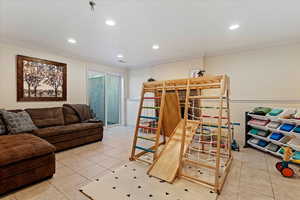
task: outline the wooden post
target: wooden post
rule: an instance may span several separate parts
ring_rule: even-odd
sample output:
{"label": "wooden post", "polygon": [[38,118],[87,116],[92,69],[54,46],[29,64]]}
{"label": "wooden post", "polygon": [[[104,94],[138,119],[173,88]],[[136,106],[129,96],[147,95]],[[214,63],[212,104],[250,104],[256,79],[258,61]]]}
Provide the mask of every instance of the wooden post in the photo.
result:
{"label": "wooden post", "polygon": [[176,86],[174,86],[175,88],[175,92],[178,98],[178,102],[179,100],[178,104],[179,108],[178,107],[179,111],[179,118],[181,119],[182,118],[181,114],[181,110],[180,97],[178,89],[177,90]]}
{"label": "wooden post", "polygon": [[[201,108],[200,110],[199,111],[199,116],[197,117],[201,117],[203,113],[202,110],[203,108],[200,107],[202,107],[202,100],[200,99],[198,99],[198,107]],[[197,91],[197,96],[203,95],[202,94],[202,90],[198,88]],[[203,143],[201,148],[203,152],[204,150],[205,145]],[[203,132],[203,128],[202,124],[200,125],[201,129],[200,127],[201,132]],[[201,138],[202,142],[204,140],[204,136],[202,135],[201,134]]]}
{"label": "wooden post", "polygon": [[217,144],[216,161],[215,179],[215,192],[220,192],[218,191],[219,185],[219,179],[220,161],[221,153],[220,155],[221,147],[221,141],[222,127],[221,129],[222,123],[222,115],[223,109],[222,111],[223,103],[223,98],[220,98],[219,111],[218,125],[218,129],[217,134],[218,132],[217,139]]}
{"label": "wooden post", "polygon": [[227,110],[228,132],[228,138],[229,136],[228,140],[229,154],[229,158],[228,158],[229,160],[232,156],[232,151],[231,146],[232,140],[232,136],[233,132],[232,134],[231,121],[230,110],[230,106],[229,91],[230,93],[229,88],[230,87],[229,84],[230,84],[229,81],[228,77],[226,75],[226,104],[227,104],[226,106]]}
{"label": "wooden post", "polygon": [[143,85],[141,93],[141,98],[139,106],[138,115],[137,117],[135,130],[134,134],[134,138],[133,142],[131,155],[129,159],[131,161],[133,161],[135,156],[135,147],[137,143],[137,139],[139,130],[140,121],[140,117],[142,110],[144,98],[145,93],[144,89],[144,85]]}
{"label": "wooden post", "polygon": [[190,87],[190,80],[187,80],[186,94],[185,103],[184,121],[184,124],[182,132],[181,144],[179,162],[179,168],[178,173],[179,177],[180,177],[182,173],[183,161],[185,142],[187,124],[188,116],[189,103]]}
{"label": "wooden post", "polygon": [[225,77],[224,75],[223,78],[221,82],[220,100],[219,107],[219,111],[218,126],[217,145],[216,158],[216,162],[215,179],[215,192],[219,193],[219,184],[220,166],[220,159],[221,155],[220,153],[221,149],[221,145],[222,123],[223,105],[223,97],[225,90],[226,81],[225,80],[224,81]]}
{"label": "wooden post", "polygon": [[159,112],[159,116],[158,127],[156,133],[155,150],[155,151],[153,158],[153,162],[157,157],[158,153],[157,151],[159,146],[160,140],[160,136],[162,127],[162,123],[164,111],[165,101],[165,97],[166,91],[165,86],[165,82],[163,82],[163,88],[161,97],[160,101],[161,100],[160,108]]}

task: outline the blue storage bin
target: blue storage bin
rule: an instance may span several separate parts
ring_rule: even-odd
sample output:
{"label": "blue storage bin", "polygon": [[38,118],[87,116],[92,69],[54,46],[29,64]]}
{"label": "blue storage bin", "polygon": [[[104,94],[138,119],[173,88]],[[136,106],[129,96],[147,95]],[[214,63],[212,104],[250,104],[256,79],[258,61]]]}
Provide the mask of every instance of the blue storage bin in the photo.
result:
{"label": "blue storage bin", "polygon": [[284,135],[281,133],[272,133],[270,137],[270,139],[276,140],[277,141],[281,139]]}
{"label": "blue storage bin", "polygon": [[295,160],[300,160],[300,152],[295,152],[292,158]]}
{"label": "blue storage bin", "polygon": [[300,126],[297,126],[293,131],[293,132],[298,133],[300,133]]}
{"label": "blue storage bin", "polygon": [[263,147],[267,146],[268,144],[269,143],[263,140],[259,140],[258,144],[256,145]]}
{"label": "blue storage bin", "polygon": [[294,126],[296,125],[288,124],[283,124],[280,128],[280,130],[284,131],[289,132],[296,127]]}

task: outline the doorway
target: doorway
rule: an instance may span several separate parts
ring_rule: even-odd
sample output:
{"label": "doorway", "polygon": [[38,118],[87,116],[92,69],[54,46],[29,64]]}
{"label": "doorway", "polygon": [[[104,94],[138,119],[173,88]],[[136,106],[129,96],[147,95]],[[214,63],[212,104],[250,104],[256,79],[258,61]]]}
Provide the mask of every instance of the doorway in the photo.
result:
{"label": "doorway", "polygon": [[96,119],[101,120],[106,126],[121,125],[121,108],[122,100],[121,102],[122,90],[122,76],[107,73],[103,73],[94,71],[88,71],[88,100],[89,104],[95,115]]}

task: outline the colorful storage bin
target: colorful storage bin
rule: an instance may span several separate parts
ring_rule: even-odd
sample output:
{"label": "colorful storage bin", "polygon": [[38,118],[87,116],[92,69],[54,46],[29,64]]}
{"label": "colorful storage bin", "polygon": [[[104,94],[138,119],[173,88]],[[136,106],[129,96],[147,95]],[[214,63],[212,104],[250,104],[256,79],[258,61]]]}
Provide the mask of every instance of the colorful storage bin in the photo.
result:
{"label": "colorful storage bin", "polygon": [[251,129],[249,132],[254,135],[257,135],[259,131],[258,129]]}
{"label": "colorful storage bin", "polygon": [[278,141],[284,136],[282,133],[275,133],[275,132],[271,134],[270,139]]}
{"label": "colorful storage bin", "polygon": [[272,121],[267,125],[269,128],[276,129],[281,125],[281,123]]}
{"label": "colorful storage bin", "polygon": [[294,116],[297,111],[296,109],[285,109],[280,115],[281,118],[288,119],[292,118],[293,114]]}
{"label": "colorful storage bin", "polygon": [[259,143],[259,139],[255,138],[251,138],[249,141],[250,143],[257,144]]}
{"label": "colorful storage bin", "polygon": [[252,113],[258,115],[265,115],[271,111],[272,109],[268,107],[257,107],[253,109]]}
{"label": "colorful storage bin", "polygon": [[300,152],[296,151],[293,155],[292,159],[295,160],[300,160]]}
{"label": "colorful storage bin", "polygon": [[268,144],[269,143],[263,140],[258,140],[260,141],[256,144],[259,146],[264,147],[266,147]]}
{"label": "colorful storage bin", "polygon": [[296,119],[300,119],[300,110],[299,110],[295,113],[294,118]]}
{"label": "colorful storage bin", "polygon": [[289,136],[284,136],[280,141],[281,143],[286,144],[293,138]]}
{"label": "colorful storage bin", "polygon": [[249,122],[251,124],[260,126],[264,126],[268,124],[270,122],[266,120],[251,119]]}
{"label": "colorful storage bin", "polygon": [[291,124],[283,124],[280,128],[280,130],[284,131],[289,132],[295,128],[295,125]]}
{"label": "colorful storage bin", "polygon": [[273,152],[277,152],[279,148],[279,146],[275,144],[271,143],[267,146],[267,149]]}
{"label": "colorful storage bin", "polygon": [[297,126],[293,131],[293,132],[298,133],[300,133],[300,126]]}
{"label": "colorful storage bin", "polygon": [[279,151],[277,152],[283,155],[285,150],[281,147]]}
{"label": "colorful storage bin", "polygon": [[272,109],[271,112],[268,113],[269,116],[277,116],[284,111],[282,110],[284,109]]}
{"label": "colorful storage bin", "polygon": [[270,134],[268,132],[260,130],[261,131],[258,131],[257,135],[264,137],[266,137]]}

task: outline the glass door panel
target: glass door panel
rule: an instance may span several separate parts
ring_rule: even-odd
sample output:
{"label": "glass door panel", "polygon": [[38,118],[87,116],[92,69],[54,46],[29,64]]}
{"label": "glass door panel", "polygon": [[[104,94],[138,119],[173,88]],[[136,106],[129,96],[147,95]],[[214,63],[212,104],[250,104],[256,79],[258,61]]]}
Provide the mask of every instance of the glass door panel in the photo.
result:
{"label": "glass door panel", "polygon": [[107,110],[107,125],[113,125],[120,124],[121,98],[121,77],[119,76],[107,74],[106,79],[106,90]]}
{"label": "glass door panel", "polygon": [[89,104],[95,115],[98,120],[102,120],[105,124],[106,119],[105,108],[105,74],[91,71],[89,71],[88,74],[88,94]]}

